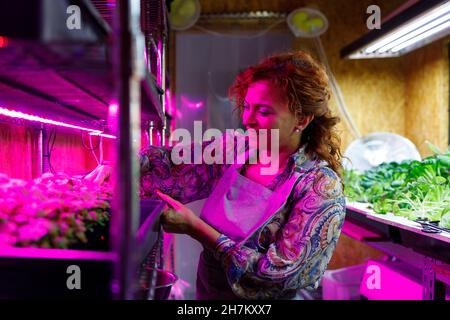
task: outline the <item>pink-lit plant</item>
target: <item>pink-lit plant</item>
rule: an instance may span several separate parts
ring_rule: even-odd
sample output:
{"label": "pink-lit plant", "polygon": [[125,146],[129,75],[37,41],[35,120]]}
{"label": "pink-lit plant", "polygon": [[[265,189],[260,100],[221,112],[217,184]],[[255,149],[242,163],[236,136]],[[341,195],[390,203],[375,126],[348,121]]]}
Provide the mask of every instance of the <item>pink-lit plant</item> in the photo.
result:
{"label": "pink-lit plant", "polygon": [[53,248],[67,248],[74,244],[87,242],[87,233],[97,226],[104,225],[109,219],[109,202],[104,199],[111,198],[111,187],[107,184],[99,185],[79,177],[71,177],[63,173],[53,174],[48,173],[35,180],[10,179],[7,175],[0,174],[0,246],[36,247]]}

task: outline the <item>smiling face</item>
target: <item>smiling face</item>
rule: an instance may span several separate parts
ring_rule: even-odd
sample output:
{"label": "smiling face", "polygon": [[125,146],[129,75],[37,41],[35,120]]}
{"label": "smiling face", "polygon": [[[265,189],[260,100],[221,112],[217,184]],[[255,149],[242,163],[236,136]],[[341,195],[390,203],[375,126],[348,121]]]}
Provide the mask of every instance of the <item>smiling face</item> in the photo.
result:
{"label": "smiling face", "polygon": [[300,134],[294,131],[299,123],[295,116],[289,109],[287,99],[283,96],[283,92],[268,80],[262,80],[253,83],[249,86],[246,94],[242,112],[242,120],[244,125],[247,130],[251,128],[256,130],[263,129],[268,129],[269,135],[269,142],[268,146],[270,146],[270,133],[269,129],[279,129],[279,138],[280,152],[285,149],[294,150],[298,148],[300,140]]}
{"label": "smiling face", "polygon": [[[339,117],[333,115],[329,107],[329,100],[331,95],[326,68],[317,61],[307,52],[299,50],[270,55],[257,63],[239,72],[228,92],[230,100],[238,107],[244,124],[246,128],[263,129],[278,129],[280,134],[279,144],[279,155],[281,167],[289,161],[289,156],[298,151],[298,147],[305,147],[305,153],[311,156],[315,155],[320,159],[327,161],[332,169],[340,175],[342,168],[341,161],[340,138],[335,126],[339,123]],[[278,148],[270,148],[272,152]]]}

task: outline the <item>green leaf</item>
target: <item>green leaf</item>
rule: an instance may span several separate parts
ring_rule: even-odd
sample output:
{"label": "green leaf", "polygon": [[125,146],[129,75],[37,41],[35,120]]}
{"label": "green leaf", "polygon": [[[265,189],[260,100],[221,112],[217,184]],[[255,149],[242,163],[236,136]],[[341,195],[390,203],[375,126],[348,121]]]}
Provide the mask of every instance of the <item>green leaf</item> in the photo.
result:
{"label": "green leaf", "polygon": [[425,142],[430,150],[431,151],[436,154],[442,154],[441,150],[438,147],[427,140]]}

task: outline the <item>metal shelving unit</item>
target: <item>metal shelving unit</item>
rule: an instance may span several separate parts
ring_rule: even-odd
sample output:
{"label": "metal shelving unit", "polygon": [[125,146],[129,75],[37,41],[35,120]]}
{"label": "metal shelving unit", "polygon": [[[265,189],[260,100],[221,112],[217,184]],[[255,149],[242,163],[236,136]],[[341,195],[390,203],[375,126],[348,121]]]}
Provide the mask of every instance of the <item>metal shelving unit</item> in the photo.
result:
{"label": "metal shelving unit", "polygon": [[[143,62],[146,49],[141,21],[141,7],[138,1],[119,0],[115,2],[99,0],[36,0],[31,3],[25,0],[19,0],[12,2],[0,2],[0,34],[8,40],[7,46],[0,49],[0,90],[1,106],[25,113],[103,131],[112,101],[118,104],[116,123],[108,124],[108,133],[117,135],[115,185],[110,232],[111,245],[109,251],[66,250],[31,248],[13,248],[0,251],[0,284],[13,281],[15,288],[1,285],[0,298],[97,298],[134,299],[139,285],[138,273],[142,264],[153,249],[159,245],[159,214],[163,206],[160,200],[140,201],[137,195],[139,179],[139,169],[136,155],[140,144],[141,130],[149,130],[140,124],[151,121],[162,130],[166,127],[164,92],[167,82],[157,83],[158,78]],[[72,291],[66,288],[67,268],[71,265],[78,265],[82,269],[84,290]],[[78,30],[69,30],[66,25],[67,15],[66,8],[76,4],[81,10],[82,28]],[[20,121],[21,125],[36,126],[34,122]],[[164,3],[157,15],[165,16]],[[47,279],[45,285],[39,286],[40,279]],[[164,73],[165,64],[160,64],[160,72]]]}

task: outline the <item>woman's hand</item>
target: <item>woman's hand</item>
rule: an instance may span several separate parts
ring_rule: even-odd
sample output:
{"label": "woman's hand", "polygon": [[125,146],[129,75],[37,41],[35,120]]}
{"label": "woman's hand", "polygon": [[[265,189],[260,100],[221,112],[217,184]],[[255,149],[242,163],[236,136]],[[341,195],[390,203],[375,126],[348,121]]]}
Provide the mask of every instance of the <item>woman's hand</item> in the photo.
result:
{"label": "woman's hand", "polygon": [[111,175],[112,169],[113,168],[109,165],[99,165],[90,173],[83,178],[97,184],[101,185],[106,181],[108,180]]}
{"label": "woman's hand", "polygon": [[157,190],[156,194],[169,205],[162,211],[161,221],[164,231],[171,233],[186,234],[190,235],[195,228],[196,224],[199,219],[192,211],[181,203],[167,195]]}
{"label": "woman's hand", "polygon": [[220,233],[208,224],[198,217],[188,208],[181,203],[157,190],[157,195],[171,206],[163,210],[161,220],[164,231],[171,233],[187,234],[198,241],[203,245],[211,250],[215,250],[216,242],[220,235]]}

